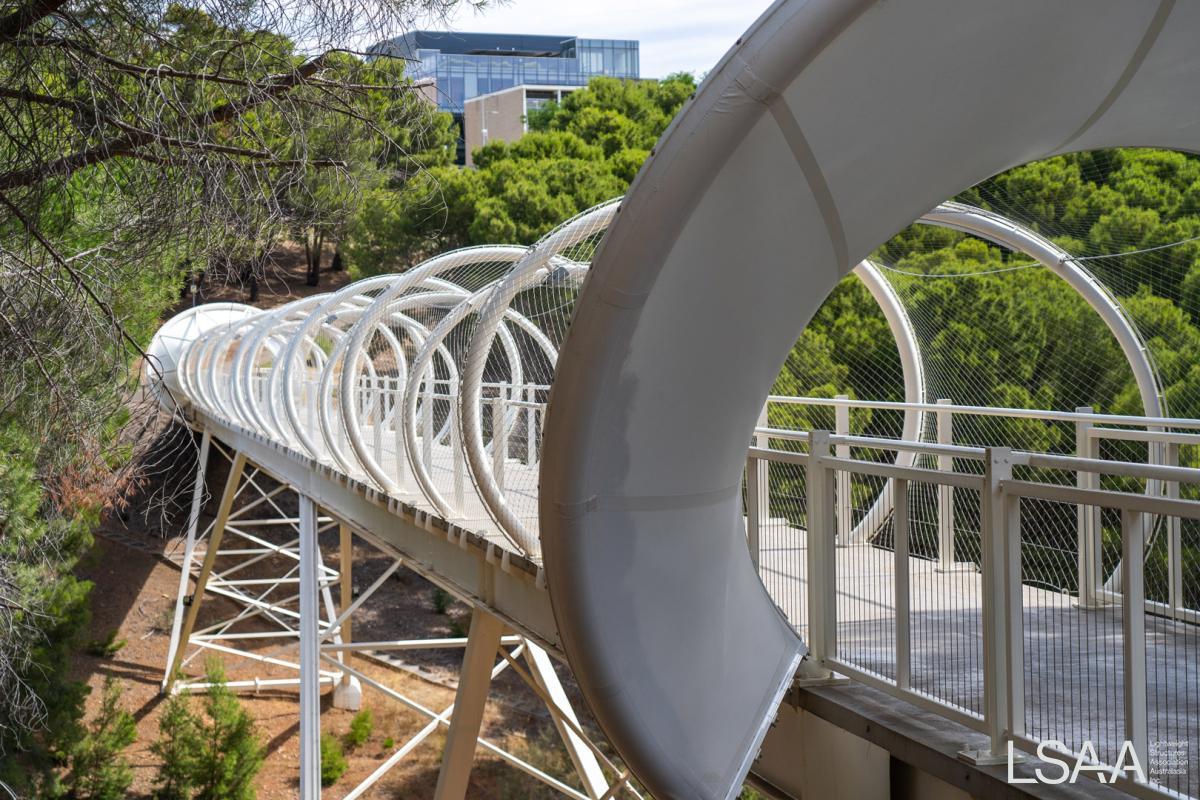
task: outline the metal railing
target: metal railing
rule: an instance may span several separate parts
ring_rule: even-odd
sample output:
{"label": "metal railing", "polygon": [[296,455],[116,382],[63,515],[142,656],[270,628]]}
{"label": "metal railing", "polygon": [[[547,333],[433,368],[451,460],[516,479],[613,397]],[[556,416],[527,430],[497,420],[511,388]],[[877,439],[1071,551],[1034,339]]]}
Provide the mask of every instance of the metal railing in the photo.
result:
{"label": "metal railing", "polygon": [[[1149,781],[1121,776],[1117,786],[1138,796],[1196,796],[1200,791],[1197,747],[1200,743],[1200,640],[1196,605],[1200,589],[1200,502],[1181,498],[1200,485],[1200,470],[1179,467],[1179,449],[1198,443],[1196,434],[1163,430],[1200,427],[1200,421],[961,407],[940,403],[929,410],[946,415],[1013,413],[1078,426],[1078,454],[1039,453],[937,442],[909,442],[826,431],[800,432],[760,426],[748,454],[745,489],[748,543],[764,584],[810,647],[809,674],[835,673],[877,688],[987,735],[990,745],[974,758],[1004,760],[1009,747],[1034,753],[1040,743],[1111,766],[1131,747]],[[1097,443],[1108,440],[1148,443],[1149,463],[1098,459]],[[890,511],[861,539],[851,535],[887,492]],[[814,401],[854,408],[853,400]]]}

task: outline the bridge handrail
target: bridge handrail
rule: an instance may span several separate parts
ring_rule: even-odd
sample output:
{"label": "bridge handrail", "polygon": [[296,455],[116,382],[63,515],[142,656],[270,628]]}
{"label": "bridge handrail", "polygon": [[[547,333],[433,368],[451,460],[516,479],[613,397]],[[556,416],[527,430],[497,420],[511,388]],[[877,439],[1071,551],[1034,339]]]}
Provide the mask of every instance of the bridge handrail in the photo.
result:
{"label": "bridge handrail", "polygon": [[[1031,502],[1078,508],[1082,555],[1095,558],[1088,545],[1099,544],[1100,529],[1091,524],[1092,510],[1118,512],[1122,582],[1116,592],[1091,585],[1094,597],[1084,595],[1086,563],[1079,562],[1081,581],[1074,614],[1106,603],[1120,606],[1118,658],[1124,667],[1114,678],[1124,699],[1122,738],[1129,740],[1142,765],[1150,764],[1148,707],[1158,701],[1147,690],[1147,618],[1158,617],[1189,625],[1200,625],[1200,610],[1185,607],[1182,586],[1172,582],[1169,603],[1149,596],[1146,569],[1155,531],[1144,524],[1147,518],[1159,520],[1168,532],[1182,520],[1200,520],[1200,501],[1096,487],[1059,484],[1022,473],[1039,469],[1066,471],[1082,476],[1098,473],[1156,479],[1177,488],[1179,484],[1200,485],[1200,469],[1015,451],[1008,447],[966,448],[983,466],[983,474],[914,466],[835,455],[834,445],[929,452],[929,443],[885,440],[813,430],[801,439],[809,446],[800,452],[759,445],[748,448],[745,486],[748,547],[767,587],[789,570],[780,561],[791,547],[803,550],[801,613],[797,614],[795,589],[772,592],[787,605],[785,611],[811,648],[803,675],[818,676],[830,671],[881,690],[990,736],[992,753],[1002,752],[1010,740],[1017,749],[1034,750],[1054,722],[1026,731],[1032,707],[1026,692],[1026,611],[1043,610],[1056,595],[1026,580],[1021,559],[1028,559],[1038,533],[1021,514]],[[978,495],[978,558],[958,567],[973,577],[953,579],[973,586],[985,644],[977,664],[959,665],[960,675],[944,675],[941,685],[923,673],[914,638],[914,602],[929,604],[934,585],[927,576],[919,597],[913,593],[914,575],[928,576],[929,553],[914,553],[920,513],[910,517],[921,485]],[[886,478],[894,494],[890,539],[861,543],[843,541],[838,515],[853,512],[836,497],[839,476]],[[863,652],[854,640],[842,647],[839,637],[844,625],[854,626],[854,602],[869,604],[872,614],[883,613],[886,623],[873,622],[872,635],[890,631],[894,639]],[[892,565],[890,587],[879,572],[869,578],[883,588],[867,589],[846,569],[856,561]],[[979,695],[966,701],[961,694],[941,690],[955,679],[969,684],[971,667],[980,665],[983,678]],[[799,500],[804,503],[802,518],[782,520],[773,516],[783,503]],[[1142,796],[1164,796],[1158,786],[1128,783],[1121,788]],[[965,494],[955,502],[961,508],[972,503]],[[1084,646],[1109,647],[1101,638]],[[774,439],[781,430],[759,429]]]}

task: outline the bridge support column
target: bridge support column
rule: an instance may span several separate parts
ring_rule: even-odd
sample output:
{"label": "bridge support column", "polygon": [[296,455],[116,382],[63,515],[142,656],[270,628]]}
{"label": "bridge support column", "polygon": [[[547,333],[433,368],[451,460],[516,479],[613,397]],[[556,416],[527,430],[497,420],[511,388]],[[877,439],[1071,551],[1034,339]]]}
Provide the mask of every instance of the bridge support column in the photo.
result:
{"label": "bridge support column", "polygon": [[[554,708],[551,715],[556,728],[588,796],[594,800],[609,795],[609,787],[595,754],[575,729],[579,729],[579,721],[558,677],[549,654],[534,643],[526,640],[526,657],[532,678]],[[566,723],[558,714],[570,721]]]}
{"label": "bridge support column", "polygon": [[190,566],[186,564],[181,579],[181,593],[177,599],[176,620],[181,616],[183,607],[187,605],[187,614],[168,660],[167,673],[164,680],[163,691],[169,694],[182,664],[184,653],[193,631],[205,589],[216,559],[246,462],[246,454],[239,452],[233,458],[228,478],[207,544],[206,554],[189,603],[184,594]]}
{"label": "bridge support column", "polygon": [[[343,614],[353,604],[353,553],[352,530],[346,525],[342,523],[339,527],[339,578],[340,600],[339,613]],[[362,703],[362,690],[360,680],[343,670],[341,678],[333,693],[333,707],[340,709],[358,711]],[[352,644],[352,614],[343,620],[340,626],[339,644]],[[343,665],[347,656],[340,650],[337,657]],[[331,613],[330,620],[336,619]]]}
{"label": "bridge support column", "polygon": [[300,616],[299,621],[300,665],[300,800],[318,800],[321,792],[320,779],[320,707],[318,569],[317,508],[312,499],[304,495],[299,495],[299,570]]}
{"label": "bridge support column", "polygon": [[490,688],[494,659],[501,642],[503,623],[499,618],[476,606],[472,615],[458,688],[434,800],[464,800],[487,697]]}
{"label": "bridge support column", "polygon": [[171,668],[175,661],[176,653],[180,647],[180,639],[184,614],[183,610],[190,578],[199,526],[199,518],[204,498],[206,469],[212,441],[211,431],[205,429],[202,436],[193,489],[193,495],[186,536],[185,547],[166,663],[167,667],[160,686],[161,692],[167,693],[172,676]]}

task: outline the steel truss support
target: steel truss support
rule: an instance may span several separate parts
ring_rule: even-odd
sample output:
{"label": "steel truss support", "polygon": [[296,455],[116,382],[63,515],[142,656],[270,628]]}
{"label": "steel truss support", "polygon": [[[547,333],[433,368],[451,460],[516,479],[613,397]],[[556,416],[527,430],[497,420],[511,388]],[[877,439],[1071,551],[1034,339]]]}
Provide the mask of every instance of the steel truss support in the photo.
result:
{"label": "steel truss support", "polygon": [[[302,567],[306,552],[300,541],[300,518],[283,511],[277,499],[288,487],[264,488],[260,469],[249,463],[244,453],[227,453],[207,434],[203,435],[186,540],[167,663],[161,688],[163,692],[205,690],[209,685],[201,678],[183,678],[182,672],[200,653],[219,653],[262,665],[263,669],[282,668],[299,672],[302,664],[275,651],[287,648],[294,652],[303,632],[302,620],[314,619],[318,630],[325,631],[335,613],[330,585],[339,580],[339,573],[322,564],[319,549],[313,552],[317,573],[315,592],[326,608],[328,619],[307,616],[297,604],[304,600]],[[204,497],[204,475],[213,448],[230,461],[230,471],[219,501],[216,516],[205,535],[200,532],[199,519]],[[232,600],[240,609],[230,617],[197,630],[196,625],[206,596]],[[255,687],[295,685],[300,679],[255,675],[252,680],[231,681],[230,685]],[[267,651],[240,649],[240,644],[259,643],[263,640],[281,641],[283,646]],[[327,670],[320,675],[320,682],[341,681],[341,674]],[[269,629],[243,630],[246,622]],[[240,541],[236,547],[225,546],[231,537]],[[204,554],[198,571],[194,571],[199,552]],[[328,520],[314,516],[315,524],[330,524]],[[285,597],[285,586],[297,590]],[[334,643],[341,643],[340,633],[333,635]],[[284,568],[270,561],[281,558]],[[189,579],[195,580],[189,594]]]}
{"label": "steel truss support", "polygon": [[[185,596],[191,556],[194,552],[195,532],[189,521],[189,536],[176,607],[176,619],[172,629],[180,628],[179,635],[173,638],[163,690],[170,693],[183,662],[183,656],[195,625],[206,584],[212,571],[246,461],[245,455],[239,452],[233,460],[222,499],[208,539],[204,562],[196,579],[196,587],[190,599]],[[205,463],[200,465],[194,489],[197,496],[202,492]],[[193,496],[193,510],[198,518],[200,500]],[[178,621],[186,605],[186,618],[180,627]]]}
{"label": "steel truss support", "polygon": [[[579,721],[569,701],[547,652],[535,644],[527,643],[525,654],[533,680],[546,696],[548,705],[552,707],[552,719],[589,797],[594,800],[609,794],[609,786],[595,754],[588,746],[584,738],[578,733]],[[562,713],[554,713],[555,708]]]}
{"label": "steel truss support", "polygon": [[[403,565],[428,577],[419,564],[398,558],[366,588],[358,592],[353,582],[354,533],[377,548],[381,542],[358,527],[321,515],[320,501],[286,483],[269,487],[263,478],[273,477],[243,451],[229,451],[208,432],[202,437],[166,672],[162,684],[164,692],[201,692],[212,687],[203,675],[182,675],[201,652],[230,657],[263,673],[232,675],[226,686],[240,690],[296,688],[300,706],[300,799],[320,798],[320,693],[326,684],[332,687],[332,706],[340,709],[359,710],[364,687],[427,717],[428,724],[391,754],[346,799],[358,798],[440,728],[448,733],[437,798],[463,798],[475,753],[478,748],[574,800],[598,800],[633,791],[624,772],[616,768],[583,731],[546,650],[523,635],[505,634],[508,623],[455,585],[435,579],[445,590],[475,607],[468,638],[354,642],[353,617]],[[492,677],[510,668],[542,699],[575,767],[583,792],[478,736]],[[350,659],[374,653],[464,647],[463,666],[455,703],[439,710],[429,708],[360,669]],[[207,466],[214,451],[231,465],[212,524],[201,526]],[[232,601],[238,609],[224,618],[199,628],[200,607],[207,596]],[[336,526],[340,535],[336,570],[325,564],[317,535]],[[287,510],[286,497],[296,495],[298,511]]]}
{"label": "steel truss support", "polygon": [[317,507],[309,497],[301,495],[299,501],[300,611],[300,734],[300,800],[318,800],[321,794],[320,743],[320,713],[319,631],[317,623],[319,619],[318,595],[320,554],[317,539]]}
{"label": "steel truss support", "polygon": [[194,556],[199,524],[199,519],[205,493],[205,478],[209,454],[212,443],[211,433],[206,427],[202,433],[201,442],[193,488],[193,496],[188,521],[185,545],[171,635],[166,662],[167,666],[159,689],[164,693],[169,691],[182,631],[183,609]]}
{"label": "steel truss support", "polygon": [[464,800],[487,697],[490,688],[493,660],[499,647],[504,625],[500,619],[476,606],[472,614],[450,729],[446,742],[434,800]]}
{"label": "steel truss support", "polygon": [[[339,524],[339,607],[343,612],[353,604],[353,542],[351,529],[346,524]],[[359,680],[343,670],[341,679],[334,690],[333,703],[335,708],[357,711],[362,707],[362,689]],[[337,628],[336,645],[352,645],[352,617],[346,614],[344,619]],[[339,652],[338,658],[339,664],[344,664],[344,656]],[[335,618],[331,612],[330,619]]]}

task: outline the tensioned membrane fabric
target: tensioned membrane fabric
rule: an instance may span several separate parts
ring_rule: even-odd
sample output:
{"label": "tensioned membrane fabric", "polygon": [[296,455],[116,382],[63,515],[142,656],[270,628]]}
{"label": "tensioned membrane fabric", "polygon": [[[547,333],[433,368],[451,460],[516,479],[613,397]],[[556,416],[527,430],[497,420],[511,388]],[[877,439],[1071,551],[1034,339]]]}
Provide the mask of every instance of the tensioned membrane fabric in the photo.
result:
{"label": "tensioned membrane fabric", "polygon": [[736,795],[804,648],[763,591],[745,547],[739,498],[745,448],[767,393],[797,335],[841,276],[879,245],[942,200],[1004,169],[1059,153],[1121,145],[1200,150],[1200,4],[1116,0],[965,2],[960,0],[782,0],[771,7],[724,58],[668,130],[635,182],[595,258],[558,363],[545,431],[539,500],[542,549],[559,629],[577,680],[606,734],[648,789],[658,798],[728,798]]}

